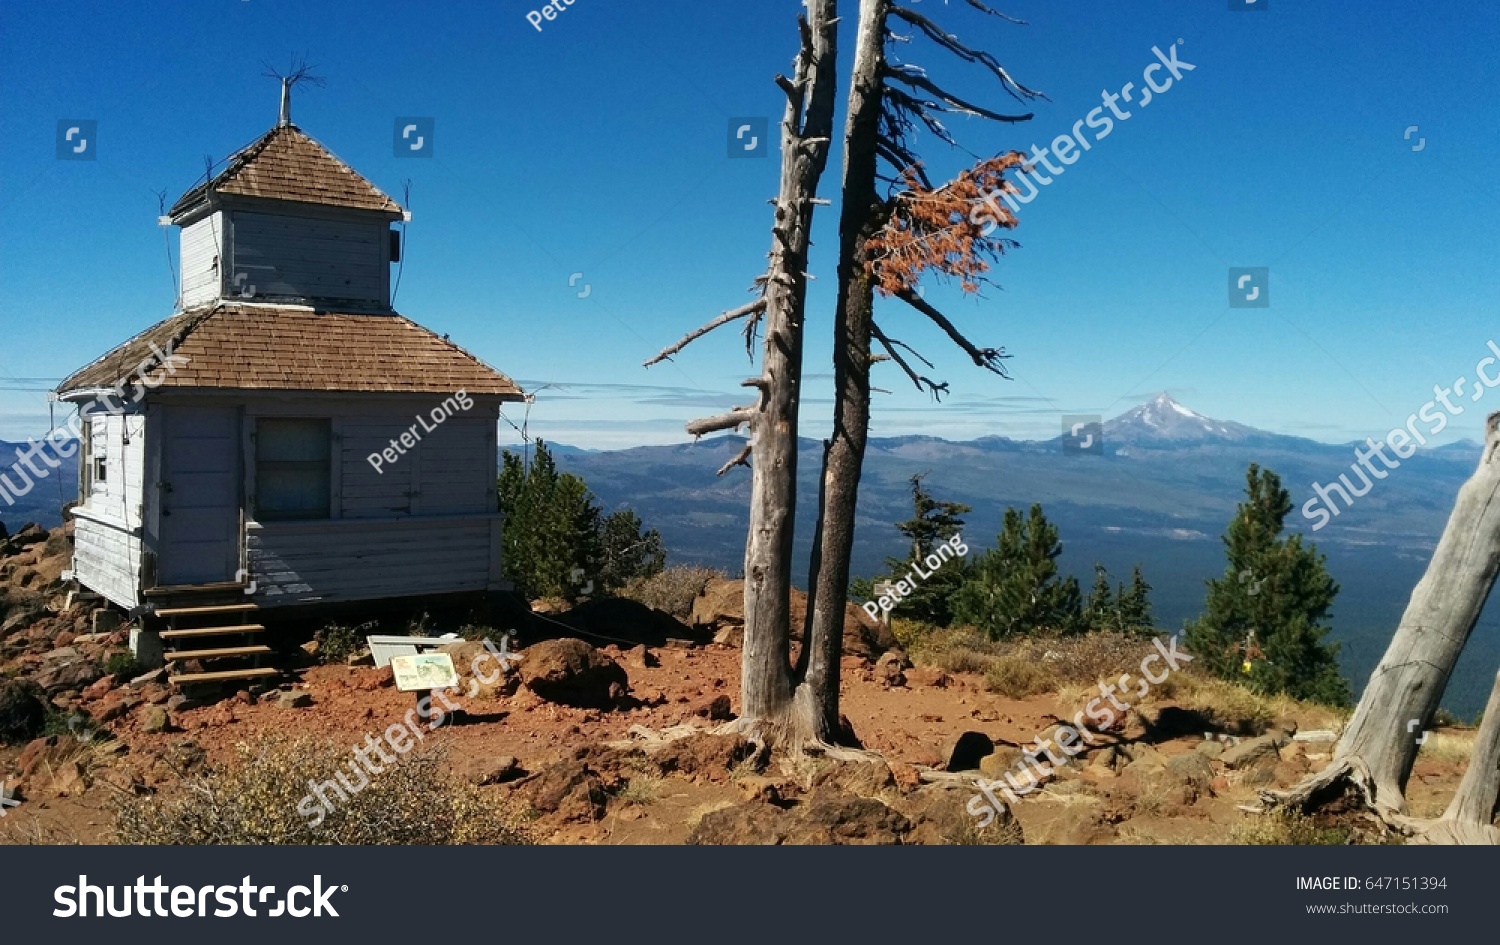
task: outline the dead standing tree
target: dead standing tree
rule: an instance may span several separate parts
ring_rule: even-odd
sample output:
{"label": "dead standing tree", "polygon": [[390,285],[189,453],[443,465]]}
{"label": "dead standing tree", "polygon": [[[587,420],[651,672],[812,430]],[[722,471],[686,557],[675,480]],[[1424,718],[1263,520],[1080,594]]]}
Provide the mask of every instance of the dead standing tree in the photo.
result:
{"label": "dead standing tree", "polygon": [[[979,366],[1002,376],[1003,349],[975,346],[942,312],[918,295],[917,284],[926,272],[959,279],[963,290],[976,293],[992,260],[1016,244],[993,233],[1016,226],[1016,220],[995,197],[1014,188],[1004,175],[1023,161],[1015,152],[984,161],[939,188],[930,183],[909,139],[920,125],[951,146],[955,144],[939,117],[951,112],[1001,122],[1026,122],[1032,115],[1004,115],[969,102],[939,87],[920,66],[891,64],[885,52],[889,43],[906,40],[891,30],[893,20],[968,63],[983,66],[1018,102],[1041,94],[1017,83],[991,54],[969,46],[920,13],[887,0],[862,0],[846,128],[840,236],[839,283],[833,345],[835,405],[832,434],[825,443],[817,528],[811,566],[808,618],[803,655],[821,738],[831,739],[838,726],[839,671],[858,493],[870,422],[871,364],[885,358],[895,362],[918,388],[938,397],[948,388],[916,370],[908,358],[933,366],[915,350],[885,332],[874,318],[875,293],[896,297],[936,325]],[[1005,18],[978,0],[967,0],[968,5],[990,16]],[[882,198],[877,188],[883,179],[895,191]],[[987,216],[975,213],[987,196],[991,207]],[[872,356],[872,340],[882,345],[884,358]]]}
{"label": "dead standing tree", "polygon": [[1468,770],[1448,811],[1434,824],[1407,819],[1404,793],[1418,750],[1414,728],[1424,728],[1437,709],[1453,669],[1477,621],[1500,570],[1500,412],[1488,417],[1484,446],[1478,470],[1460,490],[1455,506],[1423,578],[1417,585],[1388,648],[1370,680],[1328,766],[1287,792],[1264,794],[1265,802],[1309,811],[1356,791],[1364,803],[1389,826],[1422,834],[1428,842],[1496,842],[1499,838],[1493,826],[1500,787],[1500,680],[1490,699]]}
{"label": "dead standing tree", "polygon": [[[940,326],[978,365],[1001,374],[1002,349],[977,347],[915,291],[917,282],[928,269],[960,278],[965,289],[976,291],[991,258],[1013,243],[989,236],[994,227],[1014,227],[1015,218],[999,207],[995,196],[1011,189],[1003,174],[1022,161],[1017,153],[986,161],[940,188],[932,188],[906,140],[918,123],[952,144],[936,115],[950,111],[1002,121],[1024,121],[1031,115],[1005,116],[964,101],[932,84],[919,68],[892,66],[885,57],[890,17],[897,16],[946,50],[988,68],[1016,98],[1040,94],[1016,84],[990,54],[966,46],[922,15],[884,0],[865,0],[861,7],[846,139],[835,360],[837,403],[834,434],[827,443],[810,582],[809,619],[797,665],[790,665],[790,590],[796,478],[796,437],[810,224],[832,134],[835,76],[835,2],[810,0],[794,80],[777,79],[789,97],[782,129],[782,171],[770,271],[760,280],[761,299],[719,316],[646,362],[657,364],[718,327],[747,317],[747,344],[763,320],[766,333],[762,375],[745,383],[761,391],[760,403],[687,425],[694,436],[750,425],[750,443],[720,474],[754,456],[746,572],[741,732],[788,749],[828,748],[840,741],[839,670],[857,489],[868,431],[870,340],[878,337],[889,356],[935,395],[947,388],[917,375],[897,349],[912,350],[884,334],[872,319],[875,289],[901,299]],[[882,160],[890,166],[901,191],[883,199],[877,193]],[[973,212],[987,196],[992,212],[987,222]],[[999,16],[977,0],[966,1],[977,10]]]}
{"label": "dead standing tree", "polygon": [[776,77],[787,98],[780,136],[782,162],[768,272],[756,281],[760,297],[748,305],[726,312],[646,362],[648,367],[674,355],[691,342],[723,325],[745,318],[746,351],[753,351],[757,328],[763,324],[765,335],[761,375],[744,383],[760,392],[757,403],[687,425],[693,436],[749,425],[749,445],[719,473],[748,462],[753,452],[751,509],[745,563],[744,629],[740,729],[749,736],[769,743],[801,744],[813,739],[813,719],[798,709],[811,703],[797,694],[805,682],[794,677],[790,656],[790,604],[797,462],[797,436],[810,234],[819,184],[831,147],[836,99],[836,0],[806,0],[807,14],[799,20],[801,44],[792,79]]}

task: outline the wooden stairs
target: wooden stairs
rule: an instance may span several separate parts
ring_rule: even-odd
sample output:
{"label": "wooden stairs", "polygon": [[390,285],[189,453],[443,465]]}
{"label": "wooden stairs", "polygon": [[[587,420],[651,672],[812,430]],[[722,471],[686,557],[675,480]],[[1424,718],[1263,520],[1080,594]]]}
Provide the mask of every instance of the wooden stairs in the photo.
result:
{"label": "wooden stairs", "polygon": [[[255,620],[259,607],[243,594],[243,586],[235,584],[163,588],[147,592],[154,599],[153,616],[167,625],[160,632],[170,683],[176,687],[243,680],[272,679],[281,676],[281,669],[261,664],[275,652],[261,641],[266,628]],[[196,660],[202,667],[201,671],[190,671],[185,664]]]}

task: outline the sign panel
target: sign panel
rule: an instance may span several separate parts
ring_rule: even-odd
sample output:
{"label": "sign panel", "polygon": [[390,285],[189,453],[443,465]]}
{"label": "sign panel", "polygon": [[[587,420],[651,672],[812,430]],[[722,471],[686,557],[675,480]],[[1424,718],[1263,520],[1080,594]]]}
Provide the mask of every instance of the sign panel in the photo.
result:
{"label": "sign panel", "polygon": [[451,688],[457,688],[459,680],[449,653],[424,653],[420,654],[396,656],[390,662],[398,690],[405,692]]}

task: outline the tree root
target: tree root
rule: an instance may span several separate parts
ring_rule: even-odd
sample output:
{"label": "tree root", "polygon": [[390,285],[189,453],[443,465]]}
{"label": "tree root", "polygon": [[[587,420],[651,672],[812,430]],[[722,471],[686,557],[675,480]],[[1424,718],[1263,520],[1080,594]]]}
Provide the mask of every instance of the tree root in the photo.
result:
{"label": "tree root", "polygon": [[1376,780],[1362,759],[1355,755],[1333,761],[1324,769],[1303,779],[1300,783],[1284,792],[1262,791],[1260,795],[1263,811],[1280,808],[1310,813],[1357,793],[1364,807],[1385,826],[1404,835],[1413,834],[1421,822],[1406,816],[1404,795],[1394,784],[1383,785]]}

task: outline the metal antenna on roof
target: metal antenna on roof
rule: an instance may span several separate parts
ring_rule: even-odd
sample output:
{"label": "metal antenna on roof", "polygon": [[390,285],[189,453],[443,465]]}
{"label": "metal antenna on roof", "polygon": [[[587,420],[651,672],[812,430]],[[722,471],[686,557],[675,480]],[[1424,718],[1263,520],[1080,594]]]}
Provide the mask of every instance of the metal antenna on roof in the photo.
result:
{"label": "metal antenna on roof", "polygon": [[314,74],[310,64],[294,57],[286,74],[265,63],[268,72],[262,74],[279,80],[281,84],[280,112],[278,126],[286,127],[291,125],[291,91],[293,86],[302,82],[322,87],[325,83],[323,78]]}

